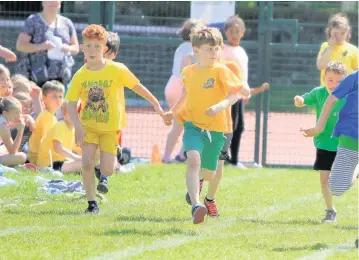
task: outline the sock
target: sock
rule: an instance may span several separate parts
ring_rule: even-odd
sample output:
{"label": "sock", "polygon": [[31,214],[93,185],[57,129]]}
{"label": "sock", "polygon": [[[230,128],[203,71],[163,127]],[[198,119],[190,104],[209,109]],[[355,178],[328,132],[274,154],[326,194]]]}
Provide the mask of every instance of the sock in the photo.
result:
{"label": "sock", "polygon": [[108,176],[106,176],[102,174],[100,176],[100,181],[106,180],[107,182],[108,180]]}
{"label": "sock", "polygon": [[215,201],[214,200],[214,199],[211,200],[206,197],[208,196],[205,197],[206,201],[211,202]]}

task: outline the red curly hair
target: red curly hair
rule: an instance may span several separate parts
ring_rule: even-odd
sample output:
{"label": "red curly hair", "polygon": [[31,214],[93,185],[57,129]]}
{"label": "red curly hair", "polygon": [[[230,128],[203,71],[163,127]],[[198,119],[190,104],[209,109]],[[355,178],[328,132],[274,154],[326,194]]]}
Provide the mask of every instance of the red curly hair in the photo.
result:
{"label": "red curly hair", "polygon": [[97,39],[101,41],[101,42],[105,44],[107,43],[108,33],[104,27],[100,25],[96,24],[92,24],[88,26],[82,31],[82,34],[83,40],[88,39]]}

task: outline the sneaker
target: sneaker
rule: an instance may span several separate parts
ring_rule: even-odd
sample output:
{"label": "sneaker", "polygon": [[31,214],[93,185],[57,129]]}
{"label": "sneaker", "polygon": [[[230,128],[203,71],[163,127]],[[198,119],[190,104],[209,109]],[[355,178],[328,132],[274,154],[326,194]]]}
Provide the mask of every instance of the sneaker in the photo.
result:
{"label": "sneaker", "polygon": [[358,248],[358,239],[356,239],[355,244],[356,248]]}
{"label": "sneaker", "polygon": [[214,217],[219,217],[218,209],[216,203],[216,201],[215,200],[211,201],[208,201],[206,197],[204,200],[204,204],[207,209],[208,213],[209,216]]}
{"label": "sneaker", "polygon": [[200,204],[196,204],[192,209],[192,218],[193,224],[198,224],[203,223],[207,214],[207,208],[204,206]]}
{"label": "sneaker", "polygon": [[85,213],[90,214],[97,214],[99,213],[99,209],[98,205],[96,201],[92,202],[89,202],[88,208],[85,211]]}
{"label": "sneaker", "polygon": [[105,193],[104,194],[108,193],[108,181],[105,179],[101,180],[100,180],[97,186],[97,190],[101,193]]}
{"label": "sneaker", "polygon": [[245,165],[240,162],[238,162],[236,166],[236,167],[240,169],[246,170],[249,169],[245,166],[243,166]]}
{"label": "sneaker", "polygon": [[99,168],[95,167],[94,171],[95,169],[95,174],[96,178],[100,181],[101,172]]}
{"label": "sneaker", "polygon": [[[187,191],[185,198],[188,205],[192,205],[189,193]],[[200,180],[199,187],[199,193],[200,195],[203,186],[204,180]]]}
{"label": "sneaker", "polygon": [[336,212],[333,210],[326,210],[326,215],[324,219],[322,219],[322,223],[332,223],[336,222]]}
{"label": "sneaker", "polygon": [[175,158],[176,161],[182,163],[186,161],[186,158],[185,157],[180,155],[176,155]]}

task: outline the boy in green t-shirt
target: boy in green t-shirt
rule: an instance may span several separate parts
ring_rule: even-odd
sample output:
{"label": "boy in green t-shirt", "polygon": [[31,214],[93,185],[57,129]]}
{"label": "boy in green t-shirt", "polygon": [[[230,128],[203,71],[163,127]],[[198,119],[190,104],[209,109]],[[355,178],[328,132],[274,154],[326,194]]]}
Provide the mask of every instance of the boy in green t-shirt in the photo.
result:
{"label": "boy in green t-shirt", "polygon": [[[327,208],[326,211],[326,215],[321,223],[336,222],[336,210],[333,202],[332,195],[329,189],[328,184],[329,177],[336,154],[338,146],[338,138],[332,136],[333,130],[338,118],[338,114],[345,102],[344,99],[336,103],[329,117],[323,132],[314,137],[314,144],[317,150],[316,153],[316,160],[314,164],[314,170],[319,170],[320,174],[321,191]],[[329,62],[325,71],[324,78],[325,86],[316,87],[312,91],[301,96],[294,96],[295,107],[314,106],[316,110],[316,117],[318,121],[324,104],[327,98],[338,85],[345,76],[346,74],[346,70],[344,64],[340,62]]]}

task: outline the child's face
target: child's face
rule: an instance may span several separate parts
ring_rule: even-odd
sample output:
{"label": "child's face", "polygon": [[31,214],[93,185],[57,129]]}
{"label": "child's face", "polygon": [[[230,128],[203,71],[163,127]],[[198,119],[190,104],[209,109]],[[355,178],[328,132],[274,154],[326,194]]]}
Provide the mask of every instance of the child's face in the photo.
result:
{"label": "child's face", "polygon": [[83,44],[81,44],[81,49],[83,52],[87,63],[96,63],[102,61],[107,50],[108,49],[106,45],[99,40],[97,39],[85,39]]}
{"label": "child's face", "polygon": [[220,58],[220,54],[222,50],[222,46],[216,45],[218,46],[212,46],[208,44],[204,44],[199,47],[195,47],[193,48],[196,58],[200,64],[204,66],[208,66],[212,65],[217,62],[218,62]]}
{"label": "child's face", "polygon": [[33,105],[32,100],[21,100],[20,102],[22,106],[22,114],[31,114],[32,112],[32,107]]}
{"label": "child's face", "polygon": [[4,116],[6,117],[8,124],[15,123],[19,122],[22,114],[21,112],[22,108],[14,108],[7,111],[3,111]]}
{"label": "child's face", "polygon": [[326,72],[324,76],[324,80],[327,91],[331,94],[334,89],[335,89],[345,76],[346,75],[340,74],[338,74],[334,72],[328,71],[330,72]]}
{"label": "child's face", "polygon": [[111,52],[109,51],[104,54],[104,58],[110,60],[114,60],[116,58],[117,54],[118,53]]}
{"label": "child's face", "polygon": [[332,30],[331,28],[330,36],[335,39],[337,44],[340,44],[345,42],[348,37],[349,31],[348,29],[344,28],[333,28]]}
{"label": "child's face", "polygon": [[242,37],[243,37],[244,33],[244,28],[241,27],[244,27],[238,24],[234,24],[234,25],[226,29],[225,34],[229,44],[233,46],[238,46]]}
{"label": "child's face", "polygon": [[46,96],[44,94],[43,98],[43,102],[48,110],[55,111],[62,106],[63,102],[63,97],[64,93],[62,92],[53,91],[49,91]]}
{"label": "child's face", "polygon": [[11,96],[13,92],[12,84],[9,75],[6,73],[0,73],[0,97],[2,97]]}

